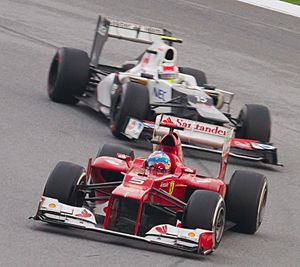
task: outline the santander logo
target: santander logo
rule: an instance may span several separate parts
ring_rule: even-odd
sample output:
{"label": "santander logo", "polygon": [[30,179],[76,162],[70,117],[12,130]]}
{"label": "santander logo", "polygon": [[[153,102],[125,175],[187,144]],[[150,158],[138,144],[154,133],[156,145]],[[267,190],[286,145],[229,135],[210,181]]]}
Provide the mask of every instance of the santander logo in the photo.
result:
{"label": "santander logo", "polygon": [[173,121],[171,117],[168,117],[161,121],[164,123],[171,123],[176,125],[185,129],[198,131],[202,132],[209,133],[222,136],[226,136],[227,132],[226,129],[220,126],[216,126],[210,125],[205,123],[197,122],[192,121],[179,118],[173,118]]}
{"label": "santander logo", "polygon": [[171,120],[171,117],[167,117],[167,118],[161,121],[164,123],[168,123],[177,124]]}

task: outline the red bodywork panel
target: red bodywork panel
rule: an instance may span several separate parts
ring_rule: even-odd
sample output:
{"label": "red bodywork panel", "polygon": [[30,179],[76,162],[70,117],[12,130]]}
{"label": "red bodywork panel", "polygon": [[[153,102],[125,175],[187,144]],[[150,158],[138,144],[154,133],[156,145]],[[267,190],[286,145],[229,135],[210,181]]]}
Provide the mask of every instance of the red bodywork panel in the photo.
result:
{"label": "red bodywork panel", "polygon": [[[120,178],[124,175],[121,173],[126,173],[129,171],[129,167],[126,160],[113,157],[109,157],[103,156],[95,159],[94,161],[91,165],[91,180],[92,184],[102,183],[109,182],[113,181],[114,179],[110,180],[109,178]],[[104,197],[111,193],[114,188],[112,187],[110,188],[102,189],[102,191],[101,192],[97,191],[95,192],[95,196],[99,198],[100,197]],[[97,203],[102,203],[107,201],[105,200],[101,200],[103,201],[97,201]]]}

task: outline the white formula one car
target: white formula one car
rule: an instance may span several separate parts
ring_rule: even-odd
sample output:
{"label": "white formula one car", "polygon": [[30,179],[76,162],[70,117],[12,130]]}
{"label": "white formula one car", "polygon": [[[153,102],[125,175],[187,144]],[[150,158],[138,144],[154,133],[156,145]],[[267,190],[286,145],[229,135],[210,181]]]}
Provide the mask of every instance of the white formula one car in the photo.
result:
{"label": "white formula one car", "polygon": [[[276,148],[270,144],[271,120],[269,111],[267,107],[255,104],[248,104],[243,107],[237,119],[230,115],[230,105],[234,94],[206,84],[206,76],[202,71],[186,67],[177,67],[177,51],[172,45],[183,41],[172,36],[171,32],[164,29],[118,21],[99,17],[90,57],[86,52],[72,48],[59,48],[54,57],[50,67],[48,82],[48,95],[52,101],[68,104],[75,104],[79,101],[84,102],[93,109],[104,114],[109,118],[112,132],[117,138],[132,137],[123,133],[128,126],[129,119],[133,118],[141,122],[150,121],[154,122],[155,118],[158,114],[167,114],[185,119],[203,122],[220,126],[229,125],[235,129],[235,138],[232,143],[232,156],[278,165]],[[134,60],[125,62],[119,67],[104,65],[99,63],[100,56],[104,45],[109,37],[150,45],[143,53]],[[227,106],[226,112],[222,111],[223,105]],[[147,136],[143,134],[138,136],[138,138]],[[212,148],[211,152],[220,152]],[[144,125],[138,122],[137,125]]]}

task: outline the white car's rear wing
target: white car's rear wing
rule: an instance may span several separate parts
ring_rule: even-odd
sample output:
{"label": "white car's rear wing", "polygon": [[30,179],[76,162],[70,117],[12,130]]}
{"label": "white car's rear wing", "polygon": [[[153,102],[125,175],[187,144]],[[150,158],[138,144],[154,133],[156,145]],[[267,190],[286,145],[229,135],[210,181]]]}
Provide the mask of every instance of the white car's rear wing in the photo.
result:
{"label": "white car's rear wing", "polygon": [[137,43],[150,44],[157,41],[162,41],[161,36],[172,36],[172,33],[166,29],[149,26],[120,21],[106,18],[99,16],[98,21],[95,32],[94,40],[90,57],[92,66],[98,66],[99,58],[105,42],[106,42],[108,37],[120,39],[135,42]]}

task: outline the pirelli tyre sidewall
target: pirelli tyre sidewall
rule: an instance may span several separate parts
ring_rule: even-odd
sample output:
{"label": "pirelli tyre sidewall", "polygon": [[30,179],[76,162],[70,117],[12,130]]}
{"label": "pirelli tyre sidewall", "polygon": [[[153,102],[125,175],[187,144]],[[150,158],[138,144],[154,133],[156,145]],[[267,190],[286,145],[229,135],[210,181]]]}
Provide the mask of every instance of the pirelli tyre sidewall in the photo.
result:
{"label": "pirelli tyre sidewall", "polygon": [[271,133],[271,116],[269,110],[266,106],[254,104],[246,104],[242,109],[239,114],[238,119],[238,125],[236,131],[236,137],[239,138],[249,139],[253,140],[257,140],[264,143],[268,143],[270,141]]}
{"label": "pirelli tyre sidewall", "polygon": [[76,185],[85,183],[86,173],[85,169],[79,165],[68,162],[62,161],[58,163],[50,174],[44,188],[43,196],[44,196],[56,199],[60,202],[68,205],[82,207],[84,199],[84,194],[80,191],[76,190]]}
{"label": "pirelli tyre sidewall", "polygon": [[149,110],[149,95],[148,88],[138,83],[129,82],[121,86],[113,95],[112,93],[111,104],[110,119],[110,123],[112,134],[118,138],[122,139],[126,137],[122,133],[127,122],[130,117],[140,120],[144,120],[147,118]]}
{"label": "pirelli tyre sidewall", "polygon": [[266,204],[268,192],[268,186],[266,177],[262,174],[250,171],[238,170],[234,172],[228,185],[225,199],[227,210],[227,220],[231,221],[237,224],[234,230],[240,232],[249,234],[253,234],[257,231],[261,224],[264,216],[264,212]]}
{"label": "pirelli tyre sidewall", "polygon": [[220,243],[223,235],[225,225],[226,211],[225,203],[222,197],[216,192],[205,190],[196,190],[189,199],[185,209],[183,213],[182,226],[184,228],[195,229],[197,228],[214,231],[214,242],[213,249],[216,249]]}
{"label": "pirelli tyre sidewall", "polygon": [[87,53],[78,49],[62,47],[63,48],[59,48],[54,56],[49,69],[47,90],[48,92],[49,98],[53,101],[66,104],[75,104],[79,101],[73,95],[82,95],[88,83],[89,77],[89,59]]}

